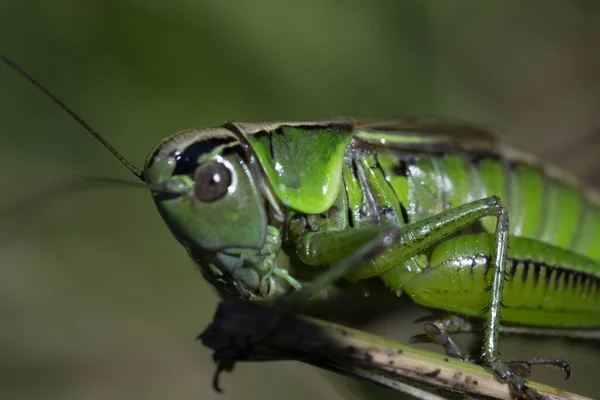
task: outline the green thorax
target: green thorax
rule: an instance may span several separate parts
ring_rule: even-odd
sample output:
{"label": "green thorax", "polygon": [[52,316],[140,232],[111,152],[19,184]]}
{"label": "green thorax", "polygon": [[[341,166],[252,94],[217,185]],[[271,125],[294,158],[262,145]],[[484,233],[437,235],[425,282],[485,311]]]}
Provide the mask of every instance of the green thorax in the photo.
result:
{"label": "green thorax", "polygon": [[339,193],[342,181],[342,168],[344,155],[352,139],[354,125],[350,122],[307,123],[235,124],[241,133],[245,134],[246,139],[252,148],[273,190],[284,206],[308,214],[317,214],[325,211],[331,207]]}

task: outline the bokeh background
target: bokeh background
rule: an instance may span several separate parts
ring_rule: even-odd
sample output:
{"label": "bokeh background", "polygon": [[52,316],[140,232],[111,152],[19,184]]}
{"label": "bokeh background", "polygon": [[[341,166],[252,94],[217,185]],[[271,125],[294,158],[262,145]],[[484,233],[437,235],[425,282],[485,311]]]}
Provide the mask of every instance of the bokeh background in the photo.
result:
{"label": "bokeh background", "polygon": [[[0,5],[0,50],[18,62],[69,104],[135,164],[141,165],[148,151],[167,134],[190,127],[220,124],[229,120],[309,119],[340,115],[373,118],[432,115],[462,118],[495,126],[500,134],[519,146],[559,164],[595,185],[600,179],[597,156],[600,145],[600,3],[593,1],[402,1],[394,0],[216,1],[74,0],[46,1],[1,0]],[[70,192],[57,198],[44,194],[83,176],[131,178],[127,171],[60,110],[6,66],[0,64],[0,399],[280,399],[360,398],[349,382],[295,362],[241,365],[223,379],[226,395],[215,395],[210,386],[214,368],[210,352],[193,339],[210,321],[218,299],[164,226],[145,190],[119,187]],[[502,342],[505,357],[558,356],[573,362],[573,378],[564,384],[558,371],[536,370],[535,377],[590,396],[597,396],[599,345],[511,338]],[[369,311],[366,318],[347,316],[348,306],[333,313],[340,319],[367,321],[366,328],[402,340],[421,331],[412,321],[427,312],[399,299],[384,317]],[[35,199],[34,203],[19,207],[24,199]]]}

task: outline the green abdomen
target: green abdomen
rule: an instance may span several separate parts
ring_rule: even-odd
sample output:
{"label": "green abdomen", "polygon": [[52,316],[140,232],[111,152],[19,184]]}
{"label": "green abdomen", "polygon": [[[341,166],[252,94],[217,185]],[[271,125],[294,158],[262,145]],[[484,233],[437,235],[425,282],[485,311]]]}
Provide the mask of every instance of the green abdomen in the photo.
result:
{"label": "green abdomen", "polygon": [[[347,152],[343,178],[347,196],[349,228],[380,223],[385,219],[406,225],[473,201],[493,196],[499,197],[509,213],[508,278],[503,290],[502,320],[506,322],[543,326],[596,327],[600,325],[600,217],[599,196],[580,188],[575,180],[558,171],[543,165],[533,158],[510,149],[502,149],[488,139],[482,143],[453,141],[447,137],[404,135],[365,129]],[[398,292],[403,291],[421,305],[475,317],[483,317],[490,300],[490,248],[497,221],[495,217],[485,217],[481,222],[465,229],[460,236],[445,239],[421,255],[398,265],[391,265],[385,256],[379,257],[382,265],[374,261],[347,277],[353,281],[379,276],[389,288]]]}
{"label": "green abdomen", "polygon": [[[505,321],[530,325],[564,327],[596,327],[600,325],[600,280],[595,273],[597,264],[589,259],[534,240],[512,237],[509,241],[508,258],[506,264],[507,279],[504,285],[502,317]],[[485,289],[491,284],[490,255],[490,245],[493,234],[480,234],[456,237],[444,242],[434,250],[430,260],[430,267],[404,284],[404,290],[419,304],[479,318],[489,303],[489,292]]]}
{"label": "green abdomen", "polygon": [[[509,210],[510,234],[507,265],[508,278],[504,288],[502,318],[508,322],[542,326],[583,327],[596,327],[600,324],[600,209],[591,195],[587,195],[556,172],[523,163],[512,162],[496,157],[480,157],[469,155],[414,155],[379,153],[378,157],[380,165],[412,222],[474,200],[496,195]],[[491,234],[495,231],[496,218],[486,217],[481,224],[487,234],[462,236],[444,241],[435,248],[426,268],[420,273],[404,283],[401,289],[421,305],[480,318],[489,302],[489,293],[486,289],[491,284],[489,268]],[[383,277],[387,283],[394,282],[393,270]]]}

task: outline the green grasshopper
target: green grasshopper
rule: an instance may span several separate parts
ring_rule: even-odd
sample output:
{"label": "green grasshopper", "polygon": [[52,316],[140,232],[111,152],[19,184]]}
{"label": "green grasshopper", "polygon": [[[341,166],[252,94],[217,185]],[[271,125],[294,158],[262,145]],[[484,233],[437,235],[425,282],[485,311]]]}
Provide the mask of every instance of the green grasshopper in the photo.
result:
{"label": "green grasshopper", "polygon": [[[486,321],[482,362],[521,396],[536,397],[510,363],[500,361],[498,351],[500,321],[528,326],[575,329],[600,327],[600,195],[579,185],[576,180],[530,156],[503,145],[485,130],[475,126],[431,119],[404,119],[387,122],[361,122],[349,119],[304,122],[230,123],[217,127],[184,130],[162,141],[149,155],[142,171],[135,167],[71,110],[12,61],[0,54],[0,58],[59,104],[150,189],[154,201],[167,226],[197,264],[203,275],[222,295],[254,300],[274,300],[293,293],[312,293],[322,285],[343,277],[352,283],[377,276],[395,293],[403,292],[423,306]],[[277,256],[283,251],[300,266],[329,266],[316,285],[300,281],[291,270],[278,265]],[[432,341],[447,345],[451,330],[429,332]],[[553,364],[569,369],[562,360],[532,360],[531,364]],[[449,352],[465,359],[454,346]]]}

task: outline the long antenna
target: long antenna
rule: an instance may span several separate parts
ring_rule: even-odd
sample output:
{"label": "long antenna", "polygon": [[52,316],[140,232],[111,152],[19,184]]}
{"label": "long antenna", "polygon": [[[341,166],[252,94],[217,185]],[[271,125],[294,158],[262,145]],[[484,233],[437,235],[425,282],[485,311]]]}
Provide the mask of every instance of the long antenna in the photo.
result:
{"label": "long antenna", "polygon": [[21,67],[10,59],[0,52],[0,59],[19,73],[47,96],[55,103],[65,111],[109,151],[127,168],[141,181],[145,181],[142,171],[131,163],[123,156],[98,133],[90,126],[76,113],[53,94],[40,83],[30,75]]}

